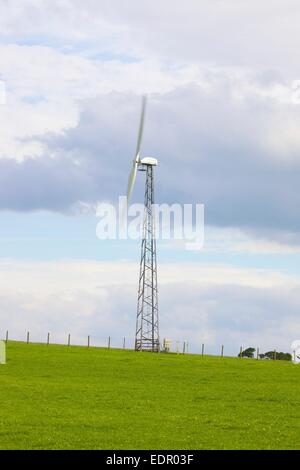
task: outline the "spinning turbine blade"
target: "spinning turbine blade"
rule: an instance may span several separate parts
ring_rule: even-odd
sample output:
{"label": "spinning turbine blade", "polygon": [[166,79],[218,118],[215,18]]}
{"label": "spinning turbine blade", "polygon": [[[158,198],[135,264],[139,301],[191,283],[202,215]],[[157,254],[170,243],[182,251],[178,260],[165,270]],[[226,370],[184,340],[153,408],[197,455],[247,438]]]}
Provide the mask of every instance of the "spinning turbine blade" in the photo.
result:
{"label": "spinning turbine blade", "polygon": [[138,162],[134,161],[133,164],[132,170],[131,171],[128,182],[127,195],[127,200],[129,203],[129,200],[131,196],[132,190],[135,182],[137,171],[138,166]]}
{"label": "spinning turbine blade", "polygon": [[142,108],[140,122],[138,137],[137,143],[137,147],[135,157],[136,157],[135,160],[138,161],[139,161],[140,157],[140,152],[143,134],[144,122],[146,107],[146,103],[147,101],[146,96],[144,96],[142,102]]}
{"label": "spinning turbine blade", "polygon": [[144,96],[142,102],[142,106],[140,122],[138,136],[136,152],[135,157],[133,161],[133,165],[129,178],[128,182],[127,195],[127,201],[128,203],[132,192],[136,177],[138,166],[140,162],[140,153],[143,134],[144,123],[146,107],[146,96]]}

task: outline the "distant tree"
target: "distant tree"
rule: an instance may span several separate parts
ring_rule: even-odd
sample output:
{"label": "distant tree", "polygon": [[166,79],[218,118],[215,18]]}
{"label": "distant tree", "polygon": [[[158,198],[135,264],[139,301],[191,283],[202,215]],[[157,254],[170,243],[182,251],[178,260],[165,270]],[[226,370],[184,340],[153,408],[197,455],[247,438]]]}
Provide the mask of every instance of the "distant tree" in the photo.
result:
{"label": "distant tree", "polygon": [[292,361],[292,355],[289,353],[279,352],[281,353],[277,353],[276,356],[277,359],[280,360]]}
{"label": "distant tree", "polygon": [[256,350],[255,348],[250,347],[246,349],[237,355],[239,356],[237,357],[244,357],[253,358]]}
{"label": "distant tree", "polygon": [[276,356],[274,351],[269,351],[264,354],[261,354],[260,357],[261,359],[268,358],[274,360],[274,359],[278,360],[282,360],[291,361],[292,359],[292,355],[289,353],[280,352],[276,352]]}
{"label": "distant tree", "polygon": [[264,354],[264,358],[275,359],[274,349],[273,351],[269,351]]}

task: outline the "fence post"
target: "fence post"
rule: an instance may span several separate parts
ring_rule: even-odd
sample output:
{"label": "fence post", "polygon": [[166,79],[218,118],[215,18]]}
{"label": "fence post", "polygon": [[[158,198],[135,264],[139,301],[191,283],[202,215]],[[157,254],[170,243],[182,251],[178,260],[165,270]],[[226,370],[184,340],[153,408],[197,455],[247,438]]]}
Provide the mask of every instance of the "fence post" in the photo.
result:
{"label": "fence post", "polygon": [[88,345],[87,345],[89,349],[90,345],[90,334],[88,337]]}
{"label": "fence post", "polygon": [[48,331],[47,338],[47,345],[51,344],[50,343],[50,334]]}
{"label": "fence post", "polygon": [[243,349],[241,345],[240,350],[240,358],[242,358],[242,355]]}
{"label": "fence post", "polygon": [[6,344],[8,341],[8,329],[6,332]]}
{"label": "fence post", "polygon": [[257,348],[257,361],[259,358],[259,348]]}
{"label": "fence post", "polygon": [[68,346],[70,346],[71,342],[71,337],[69,333],[68,338]]}
{"label": "fence post", "polygon": [[30,337],[30,333],[28,331],[27,333],[27,344],[29,344]]}
{"label": "fence post", "polygon": [[5,342],[1,340],[0,343],[0,364],[2,365],[6,364],[6,346]]}
{"label": "fence post", "polygon": [[109,335],[108,342],[108,349],[110,349],[111,345],[111,338]]}
{"label": "fence post", "polygon": [[221,350],[221,358],[223,358],[224,352],[224,345],[222,345]]}
{"label": "fence post", "polygon": [[126,347],[126,340],[124,336],[123,341],[123,348],[125,351]]}
{"label": "fence post", "polygon": [[277,354],[276,353],[276,349],[274,349],[274,360],[276,360]]}
{"label": "fence post", "polygon": [[186,352],[188,355],[189,351],[189,344],[190,343],[186,342]]}
{"label": "fence post", "polygon": [[203,357],[204,353],[204,348],[205,346],[206,345],[202,344],[202,353],[201,353]]}
{"label": "fence post", "polygon": [[185,354],[185,342],[183,342],[183,354]]}
{"label": "fence post", "polygon": [[294,349],[293,354],[294,358],[294,362],[296,362],[296,352]]}

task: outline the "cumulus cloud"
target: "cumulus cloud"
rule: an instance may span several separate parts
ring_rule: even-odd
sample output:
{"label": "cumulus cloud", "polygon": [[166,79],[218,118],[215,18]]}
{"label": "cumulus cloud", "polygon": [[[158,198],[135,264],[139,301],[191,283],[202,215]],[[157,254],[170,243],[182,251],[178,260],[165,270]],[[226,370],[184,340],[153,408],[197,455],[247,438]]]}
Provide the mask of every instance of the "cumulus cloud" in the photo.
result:
{"label": "cumulus cloud", "polygon": [[205,0],[201,1],[193,0],[183,4],[181,0],[165,0],[161,5],[155,5],[151,0],[144,0],[142,5],[138,0],[133,0],[127,5],[121,0],[108,1],[87,0],[83,3],[79,0],[56,1],[44,0],[25,0],[21,3],[13,3],[8,0],[3,0],[1,3],[0,28],[3,37],[19,41],[25,39],[35,42],[43,41],[70,48],[78,43],[82,45],[81,49],[86,50],[88,46],[94,46],[91,50],[99,52],[108,51],[135,57],[156,56],[163,60],[204,61],[225,64],[245,65],[278,71],[283,75],[299,74],[299,67],[294,58],[297,54],[299,39],[299,30],[298,26],[299,6],[297,0],[274,0],[272,5],[255,0],[250,3],[239,3],[234,0]]}
{"label": "cumulus cloud", "polygon": [[292,0],[285,2],[277,1],[271,10],[257,2],[242,7],[235,2],[197,2],[164,2],[159,11],[149,2],[131,2],[129,6],[117,1],[109,3],[90,0],[84,3],[74,0],[63,2],[27,0],[17,5],[7,1],[2,2],[1,27],[3,42],[0,48],[1,60],[1,77],[7,84],[7,104],[1,108],[0,152],[3,184],[0,205],[2,209],[25,210],[45,209],[65,212],[81,201],[89,203],[116,198],[126,187],[128,165],[134,149],[139,108],[138,95],[147,92],[151,96],[144,143],[144,151],[160,158],[158,198],[164,201],[204,202],[206,206],[206,223],[220,227],[235,227],[263,237],[299,238],[298,204],[299,154],[299,83],[291,53],[299,34],[296,24],[298,5]]}
{"label": "cumulus cloud", "polygon": [[[216,77],[211,73],[212,78],[198,79],[195,84],[182,86],[164,94],[154,94],[149,109],[144,145],[145,152],[160,157],[158,200],[170,202],[200,202],[206,205],[206,222],[211,225],[230,226],[269,232],[273,230],[299,233],[299,222],[297,209],[299,202],[298,181],[299,177],[298,136],[293,130],[298,120],[297,104],[281,104],[273,98],[254,96],[252,90],[244,93],[242,102],[233,95],[237,90],[234,79]],[[1,190],[0,206],[5,209],[24,210],[45,209],[65,211],[80,201],[93,202],[116,198],[125,191],[129,163],[134,150],[139,106],[139,100],[130,92],[115,94],[103,94],[92,99],[85,99],[62,108],[60,103],[20,105],[14,111],[9,105],[4,113],[1,166],[3,183]],[[276,143],[284,141],[290,132],[293,138],[283,151]]]}
{"label": "cumulus cloud", "polygon": [[[229,226],[268,231],[274,230],[299,233],[299,222],[297,208],[299,204],[298,180],[300,171],[298,153],[290,151],[288,156],[277,148],[273,152],[274,142],[269,139],[275,119],[279,122],[282,115],[282,128],[274,133],[278,141],[280,133],[286,136],[293,113],[297,122],[297,110],[290,105],[289,119],[284,119],[288,107],[268,98],[252,100],[245,94],[245,101],[241,103],[231,96],[235,86],[228,80],[226,90],[219,82],[209,93],[200,85],[185,86],[165,94],[154,94],[150,104],[143,148],[145,153],[160,157],[160,167],[157,175],[158,185],[157,199],[166,202],[200,202],[206,205],[206,223],[223,227]],[[134,150],[139,107],[139,99],[130,93],[115,93],[81,101],[78,124],[58,134],[52,133],[33,137],[40,154],[38,158],[26,158],[18,166],[6,159],[2,160],[4,186],[2,188],[3,196],[0,200],[1,208],[28,209],[44,208],[63,211],[80,201],[93,202],[104,200],[114,200],[125,191],[129,163]],[[50,182],[57,189],[54,204],[52,193],[48,190]],[[21,140],[23,149],[32,144],[32,138]],[[33,185],[41,188],[36,197],[32,197]],[[10,198],[19,199],[19,205],[9,203]],[[21,176],[23,184],[17,184]],[[66,183],[66,190],[60,189]],[[290,144],[295,147],[295,140]]]}

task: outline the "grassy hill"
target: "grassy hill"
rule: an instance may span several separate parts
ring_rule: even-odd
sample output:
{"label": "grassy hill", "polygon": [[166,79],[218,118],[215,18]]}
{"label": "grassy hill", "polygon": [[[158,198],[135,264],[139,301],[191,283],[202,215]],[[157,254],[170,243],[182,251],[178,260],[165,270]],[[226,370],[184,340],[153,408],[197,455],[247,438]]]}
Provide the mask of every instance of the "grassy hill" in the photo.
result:
{"label": "grassy hill", "polygon": [[0,367],[0,449],[300,449],[300,367],[287,362],[263,361],[166,354],[136,353],[132,351],[107,350],[94,348],[36,345],[9,342],[7,347],[8,364]]}

